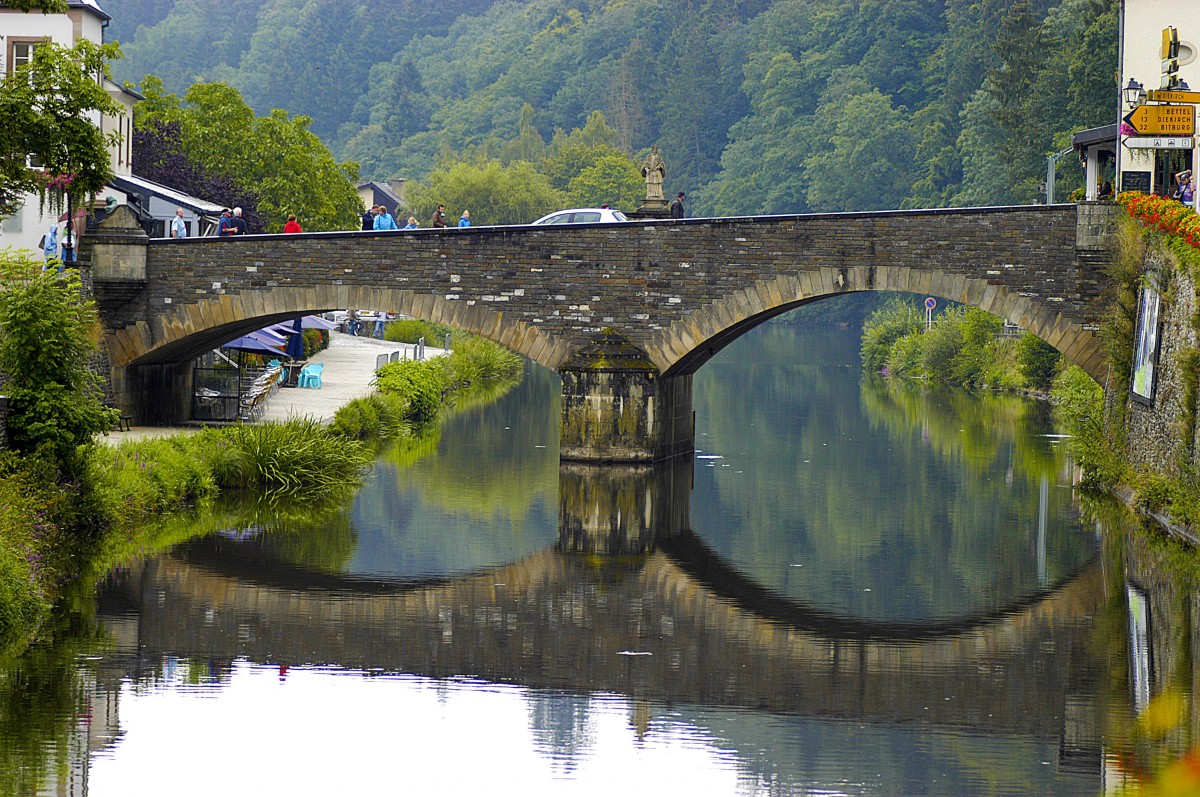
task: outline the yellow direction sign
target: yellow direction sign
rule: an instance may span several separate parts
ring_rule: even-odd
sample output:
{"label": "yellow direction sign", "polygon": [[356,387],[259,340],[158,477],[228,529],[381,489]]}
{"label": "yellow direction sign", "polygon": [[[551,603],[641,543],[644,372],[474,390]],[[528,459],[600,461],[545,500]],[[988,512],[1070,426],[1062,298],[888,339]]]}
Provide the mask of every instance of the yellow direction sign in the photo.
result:
{"label": "yellow direction sign", "polygon": [[1195,107],[1190,105],[1167,105],[1153,106],[1143,105],[1136,108],[1124,117],[1124,121],[1132,126],[1138,135],[1151,136],[1169,135],[1184,136],[1194,135],[1195,127]]}
{"label": "yellow direction sign", "polygon": [[1149,101],[1169,103],[1200,103],[1200,92],[1192,91],[1156,90],[1151,90],[1147,92]]}

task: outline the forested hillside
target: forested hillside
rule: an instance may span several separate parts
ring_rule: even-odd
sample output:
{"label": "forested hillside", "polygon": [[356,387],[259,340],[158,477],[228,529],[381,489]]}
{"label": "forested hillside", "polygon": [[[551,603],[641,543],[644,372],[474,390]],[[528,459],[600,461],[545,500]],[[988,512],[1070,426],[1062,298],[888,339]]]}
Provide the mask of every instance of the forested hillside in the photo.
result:
{"label": "forested hillside", "polygon": [[[456,158],[519,159],[523,140],[581,128],[596,109],[617,133],[617,146],[636,159],[652,142],[660,145],[668,165],[667,190],[687,190],[693,214],[763,213],[1037,202],[1047,154],[1067,147],[1070,131],[1114,121],[1116,110],[1116,0],[529,0],[525,2],[386,0],[361,5],[340,0],[266,0],[257,4],[206,0],[104,0],[127,58],[116,65],[118,77],[139,82],[144,73],[157,74],[171,91],[182,92],[195,80],[226,80],[261,113],[275,106],[313,117],[312,129],[341,157],[359,161],[365,177],[424,179],[437,163]],[[1077,185],[1079,168],[1067,157],[1060,168],[1060,187]]]}

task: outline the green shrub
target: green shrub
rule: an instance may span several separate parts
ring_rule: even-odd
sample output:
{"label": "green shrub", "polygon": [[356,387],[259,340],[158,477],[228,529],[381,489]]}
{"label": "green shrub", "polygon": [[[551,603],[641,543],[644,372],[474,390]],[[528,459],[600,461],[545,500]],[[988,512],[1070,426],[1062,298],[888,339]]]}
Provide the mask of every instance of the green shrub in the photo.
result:
{"label": "green shrub", "polygon": [[1056,413],[1071,437],[1070,444],[1071,450],[1084,472],[1084,486],[1093,487],[1118,484],[1125,469],[1125,462],[1119,448],[1113,445],[1107,436],[1104,424],[1104,393],[1102,388],[1078,366],[1071,365],[1060,372],[1052,382],[1051,396],[1056,401]]}
{"label": "green shrub", "polygon": [[329,333],[327,330],[313,329],[303,329],[302,335],[305,358],[311,357],[314,354],[327,348],[329,341]]}
{"label": "green shrub", "polygon": [[1037,390],[1048,390],[1052,383],[1062,357],[1056,349],[1027,331],[1018,338],[1016,346],[1018,369],[1027,387]]}
{"label": "green shrub", "polygon": [[1017,391],[1025,389],[1027,385],[1019,370],[1017,355],[1017,338],[1002,338],[993,340],[989,345],[990,357],[984,365],[979,378],[979,383],[995,389]]}
{"label": "green shrub", "polygon": [[524,363],[520,356],[499,345],[487,340],[472,336],[455,336],[452,340],[453,352],[447,359],[450,370],[450,382],[454,385],[477,385],[519,379],[523,373]]}
{"label": "green shrub", "polygon": [[923,349],[922,344],[924,336],[920,330],[908,334],[900,338],[893,343],[886,362],[889,375],[901,377],[919,377],[923,375],[921,367]]}
{"label": "green shrub", "polygon": [[952,363],[951,380],[958,385],[967,386],[978,385],[985,381],[984,374],[994,362],[996,335],[1004,328],[1001,319],[983,310],[976,308],[966,308],[959,317],[959,323],[961,327],[961,346]]}
{"label": "green shrub", "polygon": [[890,300],[882,307],[872,313],[864,324],[860,351],[863,367],[872,372],[879,371],[886,365],[893,342],[910,334],[921,331],[922,323],[919,310],[909,301],[897,297]]}
{"label": "green shrub", "polygon": [[416,426],[422,426],[435,420],[442,404],[444,391],[449,387],[450,369],[444,357],[425,361],[400,361],[387,364],[378,370],[377,387],[381,392],[406,398],[408,403],[407,419]]}
{"label": "green shrub", "polygon": [[72,269],[60,274],[54,270],[42,271],[42,265],[28,253],[8,249],[0,250],[0,369],[9,377],[4,389],[9,401],[7,427],[10,446],[23,454],[49,457],[61,470],[65,481],[75,480],[83,461],[81,450],[89,445],[96,434],[111,428],[118,412],[104,405],[101,378],[89,366],[89,358],[95,349],[93,335],[98,324],[94,303],[83,299],[80,273]]}
{"label": "green shrub", "polygon": [[385,324],[384,339],[389,341],[407,343],[417,343],[420,338],[424,337],[427,345],[439,347],[447,334],[453,334],[455,330],[446,326],[416,319],[395,319]]}
{"label": "green shrub", "polygon": [[354,440],[367,441],[388,441],[406,436],[412,432],[407,419],[410,404],[406,397],[390,394],[376,394],[353,400],[339,409],[329,427],[330,433]]}
{"label": "green shrub", "polygon": [[964,345],[964,332],[962,322],[963,313],[961,309],[951,309],[941,315],[938,320],[924,335],[921,368],[930,378],[944,382],[953,382],[955,374],[955,362]]}

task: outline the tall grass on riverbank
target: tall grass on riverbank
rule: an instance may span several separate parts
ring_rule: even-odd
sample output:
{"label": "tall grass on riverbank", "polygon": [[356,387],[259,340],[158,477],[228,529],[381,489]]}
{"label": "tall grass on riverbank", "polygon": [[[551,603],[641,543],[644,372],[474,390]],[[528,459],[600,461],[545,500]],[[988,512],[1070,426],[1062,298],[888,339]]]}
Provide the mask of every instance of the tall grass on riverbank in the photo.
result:
{"label": "tall grass on riverbank", "polygon": [[[150,519],[204,503],[221,492],[239,492],[276,509],[328,504],[356,485],[373,456],[368,444],[410,438],[421,452],[429,450],[418,433],[436,429],[435,420],[452,405],[473,402],[476,396],[496,398],[519,381],[524,365],[518,356],[484,340],[461,338],[451,355],[424,362],[395,363],[380,373],[380,394],[348,404],[328,428],[310,419],[203,430],[195,434],[126,442],[116,446],[90,446],[79,483],[58,484],[42,460],[23,459],[11,453],[0,458],[0,649],[28,638],[66,581],[120,562],[120,557],[152,546],[162,531],[142,526]],[[170,542],[192,532],[170,525]]]}
{"label": "tall grass on riverbank", "polygon": [[22,460],[10,453],[0,463],[0,603],[0,647],[26,637],[45,612],[63,582],[77,576],[98,551],[124,548],[141,524],[158,515],[200,504],[222,491],[250,491],[270,502],[294,505],[326,500],[356,486],[372,455],[361,442],[332,433],[313,420],[291,420],[286,422],[203,430],[195,434],[126,442],[116,446],[91,446],[80,483],[63,485],[39,475],[38,460]]}
{"label": "tall grass on riverbank", "polygon": [[43,558],[46,548],[57,534],[58,529],[49,517],[49,496],[34,485],[27,475],[14,467],[15,457],[9,456],[0,465],[0,641],[5,629],[26,627],[48,608],[49,602],[43,583],[45,579]]}

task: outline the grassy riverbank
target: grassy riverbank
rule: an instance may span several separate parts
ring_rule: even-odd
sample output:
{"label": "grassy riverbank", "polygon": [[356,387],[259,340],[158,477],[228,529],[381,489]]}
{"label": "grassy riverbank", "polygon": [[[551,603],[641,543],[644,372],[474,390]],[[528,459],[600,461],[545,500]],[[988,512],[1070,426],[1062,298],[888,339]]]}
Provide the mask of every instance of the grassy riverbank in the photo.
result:
{"label": "grassy riverbank", "polygon": [[123,443],[117,446],[89,445],[81,454],[82,469],[76,479],[64,483],[46,459],[7,452],[0,458],[0,649],[28,640],[66,584],[87,574],[97,577],[126,557],[161,549],[207,530],[184,524],[147,524],[153,519],[206,503],[222,493],[237,492],[251,496],[251,505],[294,508],[330,503],[354,488],[379,447],[399,440],[417,440],[453,409],[496,398],[519,381],[524,365],[519,357],[490,342],[463,336],[449,355],[428,361],[391,363],[380,372],[378,394],[346,404],[327,428],[309,419],[239,426]]}

